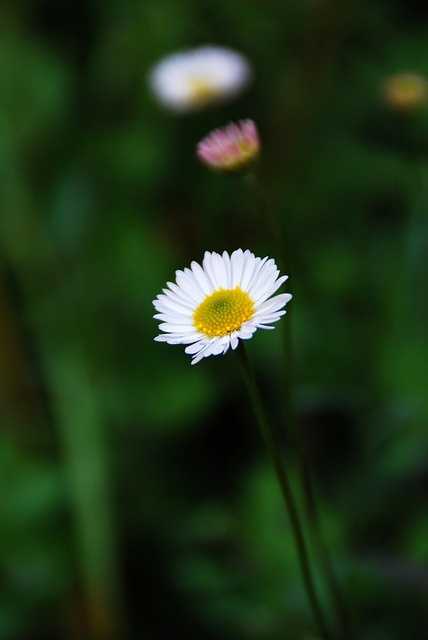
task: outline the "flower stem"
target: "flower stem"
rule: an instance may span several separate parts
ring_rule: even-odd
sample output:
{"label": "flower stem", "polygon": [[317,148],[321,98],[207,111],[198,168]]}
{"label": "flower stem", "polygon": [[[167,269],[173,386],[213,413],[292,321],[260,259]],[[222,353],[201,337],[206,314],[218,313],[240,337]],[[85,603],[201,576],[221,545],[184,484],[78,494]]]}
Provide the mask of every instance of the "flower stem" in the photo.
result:
{"label": "flower stem", "polygon": [[[287,321],[282,323],[283,338],[285,407],[285,422],[290,431],[296,453],[304,499],[305,514],[309,529],[312,543],[317,554],[331,598],[335,608],[340,628],[340,637],[344,640],[355,640],[349,612],[346,604],[330,558],[328,549],[323,537],[313,485],[303,439],[303,434],[298,418],[293,378],[293,365],[291,335],[291,326],[292,312],[287,311]],[[290,273],[290,258],[286,259],[287,250],[275,218],[272,213],[264,187],[257,176],[253,173],[252,182],[261,215],[270,232],[278,253],[280,266]]]}
{"label": "flower stem", "polygon": [[320,636],[325,640],[331,640],[331,636],[326,623],[314,584],[305,540],[299,514],[286,471],[282,463],[278,445],[268,420],[261,398],[257,383],[242,341],[240,341],[237,351],[244,379],[261,432],[262,436],[276,472],[288,513],[297,551],[303,579],[307,595]]}
{"label": "flower stem", "polygon": [[273,241],[275,244],[276,250],[283,266],[285,266],[284,245],[282,239],[280,230],[275,217],[272,213],[266,193],[264,188],[258,177],[254,172],[249,175],[253,189],[254,189],[256,201],[264,223],[268,228]]}

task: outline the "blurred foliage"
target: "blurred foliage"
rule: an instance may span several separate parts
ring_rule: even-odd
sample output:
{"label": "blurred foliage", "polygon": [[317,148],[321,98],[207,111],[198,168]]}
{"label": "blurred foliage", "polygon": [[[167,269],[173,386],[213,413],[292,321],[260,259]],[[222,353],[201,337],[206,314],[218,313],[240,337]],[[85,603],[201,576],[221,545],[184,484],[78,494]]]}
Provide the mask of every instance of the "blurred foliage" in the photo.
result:
{"label": "blurred foliage", "polygon": [[[288,246],[289,287],[294,296],[285,322],[291,322],[299,413],[320,501],[323,525],[359,638],[420,640],[428,624],[428,524],[426,506],[428,446],[428,307],[426,289],[428,274],[428,104],[409,114],[396,113],[382,100],[381,85],[392,74],[409,70],[428,76],[428,9],[417,1],[253,0],[109,0],[105,1],[3,0],[0,9],[0,324],[0,640],[167,638],[181,636],[203,640],[270,640],[315,638],[287,520],[276,483],[258,437],[233,355],[208,359],[193,367],[182,348],[153,343],[157,330],[151,302],[175,273],[208,250],[249,248],[259,255],[273,255],[271,240],[261,230],[249,183],[208,173],[195,159],[195,144],[212,129],[238,118],[256,119],[264,149],[259,171]],[[232,103],[181,117],[162,111],[148,91],[147,75],[153,63],[173,51],[207,42],[241,50],[253,64],[255,80],[249,91]],[[279,422],[282,404],[280,331],[258,333],[247,347],[273,417]],[[285,451],[294,481],[292,455],[284,434]],[[327,611],[331,605],[320,581],[319,586]]]}

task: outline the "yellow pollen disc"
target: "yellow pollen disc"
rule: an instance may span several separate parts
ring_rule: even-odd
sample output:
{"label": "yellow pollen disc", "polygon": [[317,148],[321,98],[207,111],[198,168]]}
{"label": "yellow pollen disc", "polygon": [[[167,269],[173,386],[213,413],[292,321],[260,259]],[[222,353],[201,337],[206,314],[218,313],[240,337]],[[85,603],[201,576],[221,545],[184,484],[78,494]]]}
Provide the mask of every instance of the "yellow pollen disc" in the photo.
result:
{"label": "yellow pollen disc", "polygon": [[218,96],[218,89],[214,88],[208,81],[202,78],[195,78],[188,81],[192,91],[192,97],[195,104],[203,105],[210,101]]}
{"label": "yellow pollen disc", "polygon": [[210,295],[207,295],[205,299],[197,308],[193,315],[194,325],[199,332],[205,334],[208,338],[217,337],[222,337],[230,334],[239,329],[243,323],[251,319],[255,311],[253,301],[247,293],[241,290],[237,285],[234,290],[221,288]]}
{"label": "yellow pollen disc", "polygon": [[238,145],[240,150],[243,154],[246,154],[250,152],[251,150],[249,145],[242,139],[238,139],[237,142]]}

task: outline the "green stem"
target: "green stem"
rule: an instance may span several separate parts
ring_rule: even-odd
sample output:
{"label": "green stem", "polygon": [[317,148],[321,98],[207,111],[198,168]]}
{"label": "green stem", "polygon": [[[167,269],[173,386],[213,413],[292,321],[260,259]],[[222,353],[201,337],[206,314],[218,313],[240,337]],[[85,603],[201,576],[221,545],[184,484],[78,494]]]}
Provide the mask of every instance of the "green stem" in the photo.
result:
{"label": "green stem", "polygon": [[[281,270],[287,267],[287,271],[290,271],[285,256],[285,248],[282,239],[282,235],[275,217],[272,212],[264,187],[256,174],[252,173],[250,177],[261,217],[268,228],[276,249],[278,258],[277,261]],[[285,383],[285,398],[286,424],[296,424],[296,411],[294,399],[291,362],[291,312],[287,308],[287,322],[282,322],[284,358],[285,365],[284,369]]]}
{"label": "green stem", "polygon": [[308,599],[321,637],[325,640],[331,640],[331,636],[326,623],[316,591],[313,579],[303,531],[295,500],[292,493],[287,473],[282,463],[278,446],[266,415],[254,374],[250,364],[242,341],[240,341],[237,351],[241,365],[243,375],[253,408],[256,415],[263,439],[274,466],[288,513],[297,551],[303,579]]}
{"label": "green stem", "polygon": [[[322,533],[309,465],[303,441],[303,434],[298,417],[293,378],[293,366],[291,336],[291,329],[292,311],[287,310],[287,321],[282,322],[283,348],[284,360],[285,424],[289,426],[295,450],[297,454],[297,459],[303,492],[306,518],[309,526],[312,543],[316,551],[332,601],[334,605],[340,628],[340,637],[344,640],[354,640],[354,636],[350,616],[331,562],[327,546]],[[290,260],[286,258],[285,244],[275,218],[272,212],[263,186],[255,174],[252,174],[252,182],[262,219],[269,229],[279,257],[279,266],[290,271]]]}
{"label": "green stem", "polygon": [[333,602],[335,606],[339,622],[340,630],[340,637],[344,640],[353,640],[355,636],[352,627],[348,610],[333,568],[328,550],[322,534],[319,519],[317,504],[315,499],[310,475],[301,440],[301,433],[299,429],[297,431],[297,437],[300,442],[297,448],[299,459],[299,465],[301,469],[301,476],[305,499],[306,516],[309,524],[312,540],[318,556],[330,593]]}
{"label": "green stem", "polygon": [[[289,272],[289,266],[285,256],[286,252],[281,232],[272,211],[264,188],[258,177],[253,172],[250,176],[260,214],[264,222],[268,228],[275,246],[278,258],[277,260],[280,270],[284,270]],[[284,359],[285,365],[284,369],[285,383],[284,387],[285,393],[285,413],[286,424],[296,424],[296,412],[293,389],[292,371],[291,362],[292,358],[291,339],[291,320],[292,312],[287,308],[287,322],[282,322],[283,339]]]}

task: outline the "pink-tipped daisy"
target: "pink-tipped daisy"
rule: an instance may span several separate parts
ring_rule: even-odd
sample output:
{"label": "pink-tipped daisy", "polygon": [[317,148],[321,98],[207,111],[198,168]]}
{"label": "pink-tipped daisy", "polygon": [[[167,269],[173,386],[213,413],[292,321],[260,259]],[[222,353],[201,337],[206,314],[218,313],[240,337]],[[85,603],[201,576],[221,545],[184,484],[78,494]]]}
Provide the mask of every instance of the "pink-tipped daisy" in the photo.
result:
{"label": "pink-tipped daisy", "polygon": [[193,357],[192,364],[199,362],[202,358],[226,353],[229,348],[236,349],[240,339],[250,339],[257,329],[274,329],[271,325],[287,312],[283,309],[292,296],[288,292],[272,296],[289,276],[279,276],[279,271],[273,259],[256,257],[248,250],[237,249],[230,256],[225,250],[222,255],[215,252],[206,252],[201,266],[193,260],[189,268],[176,271],[176,283],[168,282],[167,287],[153,302],[157,312],[154,317],[161,322],[158,328],[163,332],[155,340],[175,344],[189,345],[184,350]]}
{"label": "pink-tipped daisy", "polygon": [[247,86],[251,78],[251,71],[249,63],[243,55],[230,49],[216,46],[207,45],[194,49],[175,53],[165,58],[155,65],[151,72],[149,80],[153,94],[162,105],[176,112],[190,112],[235,97]]}
{"label": "pink-tipped daisy", "polygon": [[241,174],[246,172],[251,168],[258,157],[260,152],[260,144],[258,132],[256,125],[253,120],[248,119],[235,123],[231,123],[224,127],[215,130],[197,144],[197,156],[201,162],[213,169],[224,172],[236,174]]}

